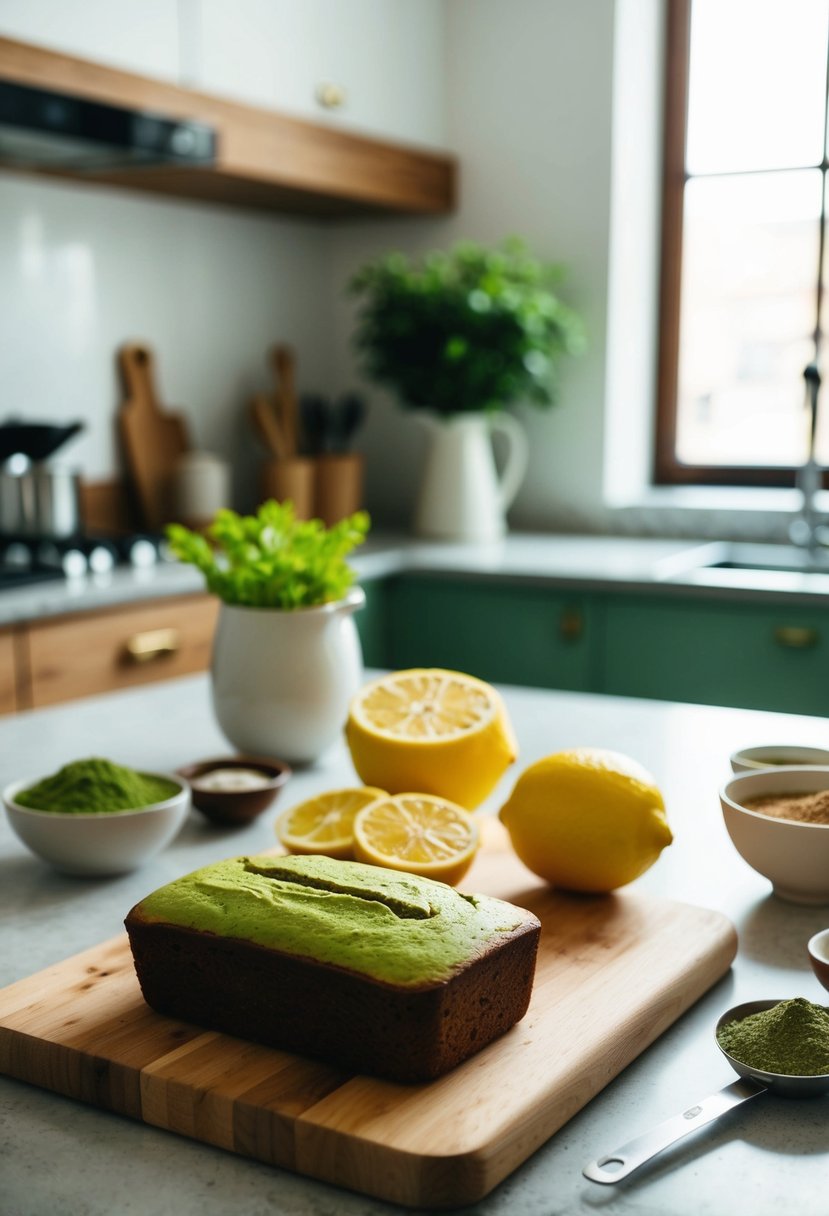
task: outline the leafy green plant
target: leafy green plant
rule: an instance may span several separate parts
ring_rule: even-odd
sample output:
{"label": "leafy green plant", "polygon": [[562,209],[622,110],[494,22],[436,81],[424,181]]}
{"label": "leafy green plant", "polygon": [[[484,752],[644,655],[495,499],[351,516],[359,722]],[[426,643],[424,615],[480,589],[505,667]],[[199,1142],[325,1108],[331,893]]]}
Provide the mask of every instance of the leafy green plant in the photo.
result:
{"label": "leafy green plant", "polygon": [[371,524],[366,512],[358,512],[327,529],[321,520],[298,521],[292,503],[269,500],[261,505],[254,516],[242,516],[229,509],[220,510],[204,535],[179,524],[169,524],[166,531],[172,552],[180,561],[196,566],[204,575],[208,589],[227,604],[288,610],[319,605],[341,599],[357,578],[344,558],[364,540]]}
{"label": "leafy green plant", "polygon": [[349,283],[349,292],[361,301],[354,340],[369,378],[394,390],[405,407],[432,410],[445,415],[468,411],[495,410],[522,399],[543,407],[553,402],[558,361],[562,355],[580,353],[585,342],[578,315],[557,296],[555,288],[562,275],[560,268],[531,256],[523,242],[514,238],[491,250],[472,243],[460,244],[450,251],[433,253],[419,264],[396,252],[364,266]]}

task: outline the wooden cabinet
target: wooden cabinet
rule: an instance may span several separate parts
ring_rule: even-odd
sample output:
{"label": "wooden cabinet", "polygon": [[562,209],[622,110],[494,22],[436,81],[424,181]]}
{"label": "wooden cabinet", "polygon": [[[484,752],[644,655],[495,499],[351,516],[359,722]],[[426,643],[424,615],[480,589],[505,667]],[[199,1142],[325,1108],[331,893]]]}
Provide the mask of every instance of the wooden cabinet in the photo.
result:
{"label": "wooden cabinet", "polygon": [[383,138],[438,145],[445,140],[442,74],[445,17],[442,0],[394,0],[393,13],[387,0],[271,0],[200,0],[198,25],[193,32],[198,44],[193,59],[198,71],[193,83],[203,90],[341,128],[361,131]]}
{"label": "wooden cabinet", "polygon": [[617,694],[818,715],[829,715],[829,620],[823,609],[798,606],[705,601],[622,595],[609,598],[605,606],[603,657],[600,679],[601,691]]}
{"label": "wooden cabinet", "polygon": [[17,707],[17,668],[15,652],[17,637],[16,631],[12,629],[0,631],[0,714],[12,713]]}
{"label": "wooden cabinet", "polygon": [[20,680],[21,708],[37,708],[93,694],[127,688],[203,670],[208,666],[219,603],[212,597],[194,596],[164,600],[29,624],[20,640],[25,670]]}
{"label": "wooden cabinet", "polygon": [[476,581],[451,580],[421,576],[402,576],[391,585],[389,599],[391,664],[395,667],[440,666],[462,670],[490,681],[569,690],[589,690],[592,686],[593,606],[585,594]]}
{"label": "wooden cabinet", "polygon": [[[344,216],[387,214],[445,214],[455,206],[456,161],[443,152],[345,130],[325,124],[183,88],[156,77],[133,74],[0,36],[0,76],[7,81],[69,93],[96,101],[206,122],[217,131],[216,160],[209,166],[148,165],[84,171],[83,180],[199,200],[227,203],[237,206],[338,219]],[[76,178],[76,171],[54,167],[47,172]]]}

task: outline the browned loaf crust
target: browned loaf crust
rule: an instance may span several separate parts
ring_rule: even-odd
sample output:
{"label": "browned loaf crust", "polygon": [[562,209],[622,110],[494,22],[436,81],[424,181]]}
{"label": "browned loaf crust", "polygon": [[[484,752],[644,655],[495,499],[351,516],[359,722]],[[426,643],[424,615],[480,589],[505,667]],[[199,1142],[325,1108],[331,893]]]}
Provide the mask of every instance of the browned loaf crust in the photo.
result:
{"label": "browned loaf crust", "polygon": [[272,1046],[321,1059],[345,1070],[370,1073],[403,1082],[427,1081],[446,1072],[501,1035],[525,1015],[529,1003],[539,932],[538,924],[528,921],[446,982],[415,989],[400,988],[326,964],[287,955],[247,942],[173,926],[140,923],[136,917],[126,923],[144,1000],[160,1013]]}
{"label": "browned loaf crust", "polygon": [[160,1013],[274,1047],[317,1058],[348,1072],[369,1073],[400,1082],[421,1082],[440,1076],[509,1030],[526,1013],[530,999],[540,928],[538,920],[527,911],[515,929],[499,934],[468,962],[457,967],[447,980],[415,986],[384,982],[337,965],[286,953],[242,939],[143,919],[140,907],[129,912],[126,923],[140,985],[146,1002]]}

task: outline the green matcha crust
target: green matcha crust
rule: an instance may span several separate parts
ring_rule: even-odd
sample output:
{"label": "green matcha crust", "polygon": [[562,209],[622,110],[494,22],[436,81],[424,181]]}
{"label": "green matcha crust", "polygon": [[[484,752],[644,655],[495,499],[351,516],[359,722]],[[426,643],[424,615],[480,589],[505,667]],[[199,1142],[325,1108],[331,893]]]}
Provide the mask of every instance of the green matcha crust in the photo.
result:
{"label": "green matcha crust", "polygon": [[442,883],[373,866],[316,856],[239,857],[211,865],[183,877],[152,893],[135,908],[145,924],[166,924],[245,941],[293,955],[343,967],[367,977],[397,985],[414,986],[446,980],[457,967],[484,953],[494,939],[519,927],[526,914],[506,902],[480,895],[463,895]]}

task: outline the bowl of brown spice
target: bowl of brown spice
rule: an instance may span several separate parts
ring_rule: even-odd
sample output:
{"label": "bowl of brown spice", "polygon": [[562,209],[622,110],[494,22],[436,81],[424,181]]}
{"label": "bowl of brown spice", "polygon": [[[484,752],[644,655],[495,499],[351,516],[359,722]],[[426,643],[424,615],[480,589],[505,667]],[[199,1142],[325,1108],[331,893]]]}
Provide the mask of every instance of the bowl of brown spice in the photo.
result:
{"label": "bowl of brown spice", "polygon": [[759,771],[742,773],[732,778],[720,791],[720,800],[726,828],[734,846],[749,866],[770,880],[776,895],[791,902],[816,905],[829,903],[829,766],[780,766]]}

